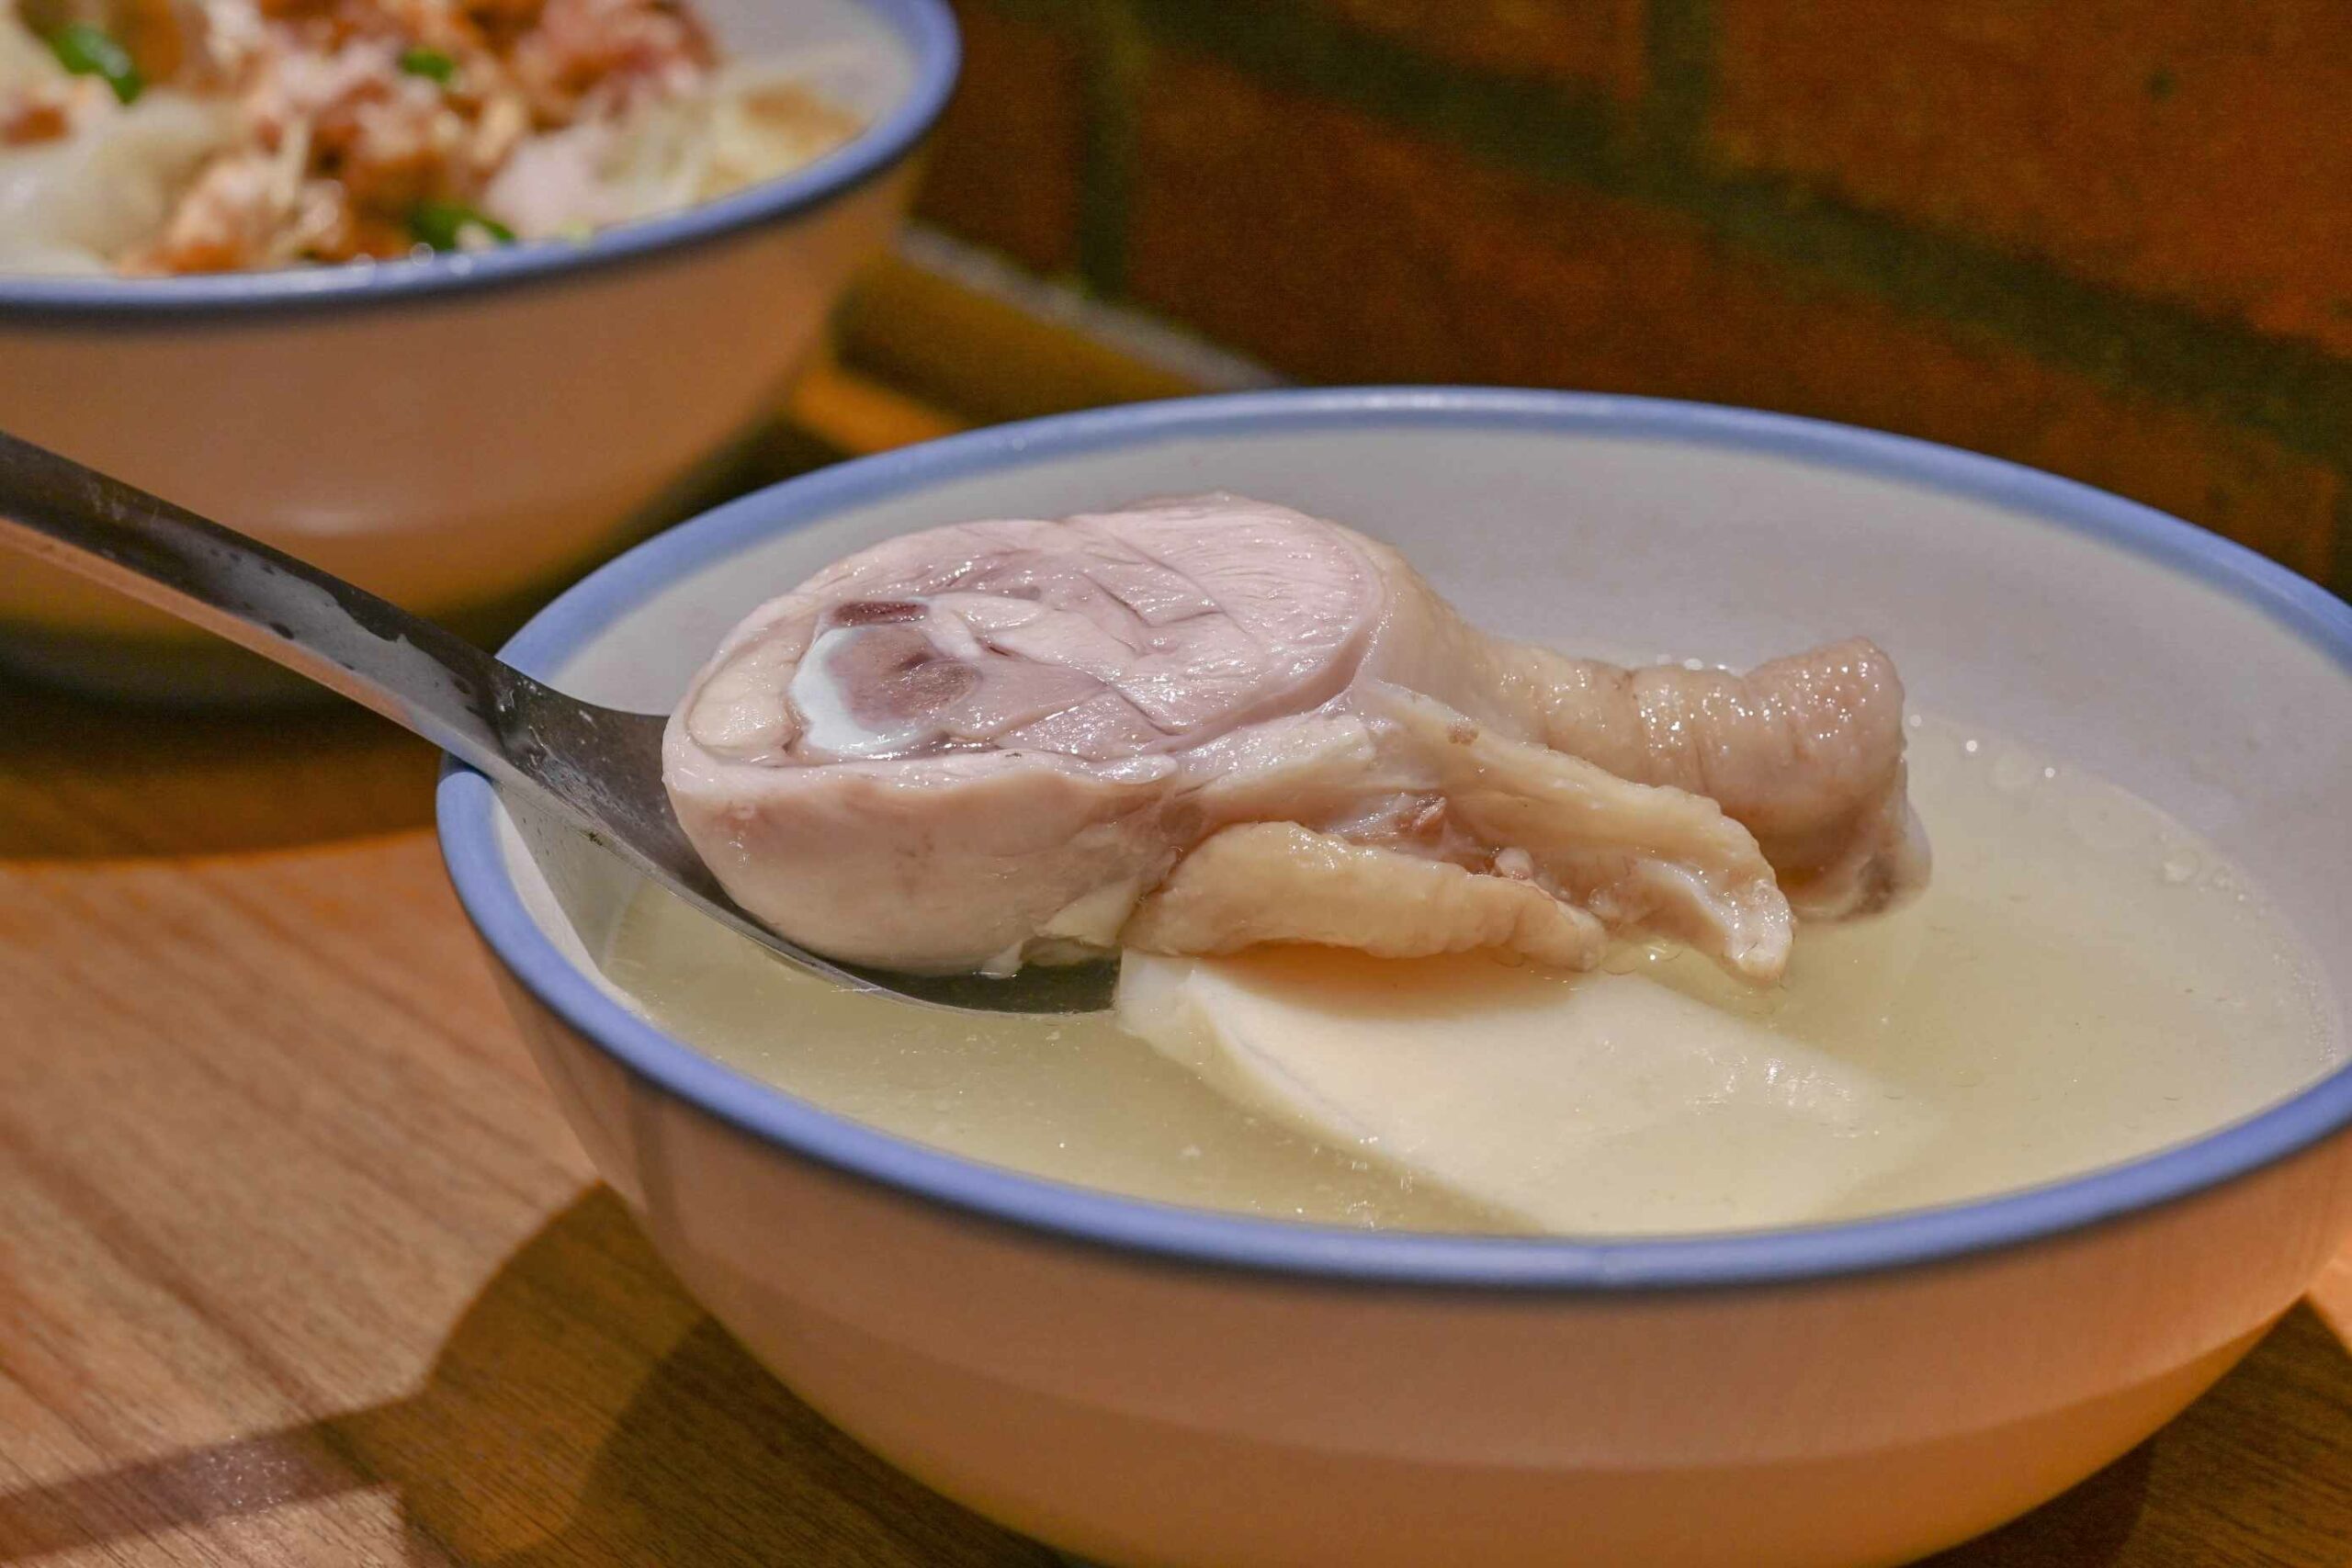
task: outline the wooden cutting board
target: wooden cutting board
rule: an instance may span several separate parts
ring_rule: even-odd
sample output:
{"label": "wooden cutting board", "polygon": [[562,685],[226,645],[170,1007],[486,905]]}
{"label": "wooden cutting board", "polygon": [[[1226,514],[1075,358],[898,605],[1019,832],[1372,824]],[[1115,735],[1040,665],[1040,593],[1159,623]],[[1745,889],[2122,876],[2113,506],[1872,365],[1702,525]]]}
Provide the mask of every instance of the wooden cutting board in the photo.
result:
{"label": "wooden cutting board", "polygon": [[[423,746],[355,709],[261,719],[158,717],[0,687],[0,1562],[56,1564],[1038,1565],[1050,1557],[900,1478],[799,1405],[684,1294],[601,1186],[542,1090],[446,884],[428,829],[435,759]],[[2352,1254],[2316,1295],[2183,1420],[2074,1494],[1942,1562],[1960,1565],[2345,1568],[2352,1552]]]}

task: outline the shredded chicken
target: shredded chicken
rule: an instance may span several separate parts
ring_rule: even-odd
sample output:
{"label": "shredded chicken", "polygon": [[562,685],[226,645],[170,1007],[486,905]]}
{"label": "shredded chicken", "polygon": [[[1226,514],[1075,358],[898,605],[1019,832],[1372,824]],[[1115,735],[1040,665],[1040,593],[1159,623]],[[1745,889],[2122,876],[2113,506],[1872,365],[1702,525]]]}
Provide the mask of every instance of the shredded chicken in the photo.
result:
{"label": "shredded chicken", "polygon": [[[674,155],[684,137],[661,117],[684,115],[689,133],[730,125],[712,104],[723,75],[718,50],[685,0],[17,0],[13,20],[0,0],[0,150],[104,132],[134,110],[137,93],[158,84],[232,110],[218,145],[176,187],[168,211],[145,241],[108,258],[126,273],[191,273],[404,256],[421,247],[466,247],[581,232],[767,177],[849,139],[857,119],[811,95],[777,94],[769,83],[729,87],[742,110],[763,121],[748,160],[708,150],[671,160],[691,168],[614,171],[633,134]],[[60,68],[43,44],[76,28],[94,29],[126,51],[142,83],[104,82]],[[644,188],[610,189],[623,174]]]}
{"label": "shredded chicken", "polygon": [[438,0],[205,0],[211,66],[235,86],[250,149],[222,157],[191,186],[153,248],[130,266],[166,273],[404,255],[419,243],[410,218],[426,201],[472,209],[525,136],[621,110],[636,94],[692,91],[714,63],[700,27],[659,0],[549,0],[545,6],[468,7]]}

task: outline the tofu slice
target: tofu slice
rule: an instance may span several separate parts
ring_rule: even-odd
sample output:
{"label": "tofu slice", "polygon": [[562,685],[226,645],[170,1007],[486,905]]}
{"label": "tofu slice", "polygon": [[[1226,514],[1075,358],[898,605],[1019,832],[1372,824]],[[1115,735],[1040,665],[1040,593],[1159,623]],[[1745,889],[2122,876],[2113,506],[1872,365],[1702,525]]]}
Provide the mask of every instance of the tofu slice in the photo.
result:
{"label": "tofu slice", "polygon": [[1333,950],[1288,947],[1217,959],[1126,953],[1115,1007],[1120,1024],[1247,1108],[1332,1146],[1492,1210],[1500,1226],[1565,1234],[1647,1234],[1746,1229],[1828,1219],[1864,1188],[1920,1152],[1938,1132],[1933,1109],[1891,1082],[1639,976],[1597,972],[1573,977],[1504,965],[1480,954],[1387,962]]}

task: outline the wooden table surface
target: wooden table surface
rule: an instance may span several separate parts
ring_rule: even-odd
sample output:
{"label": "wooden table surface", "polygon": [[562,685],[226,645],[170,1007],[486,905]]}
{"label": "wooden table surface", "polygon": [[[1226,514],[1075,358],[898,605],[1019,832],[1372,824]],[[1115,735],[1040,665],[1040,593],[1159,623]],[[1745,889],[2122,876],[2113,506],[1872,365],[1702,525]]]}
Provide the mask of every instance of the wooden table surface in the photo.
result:
{"label": "wooden table surface", "polygon": [[[193,719],[130,713],[0,685],[0,1564],[205,1563],[1039,1565],[1049,1557],[907,1482],[825,1426],[751,1361],[663,1269],[591,1169],[542,1090],[444,879],[428,828],[434,759],[424,747],[356,709],[269,718]],[[2072,1495],[1941,1562],[1948,1568],[2352,1563],[2352,1253],[2239,1370],[2174,1427]]]}

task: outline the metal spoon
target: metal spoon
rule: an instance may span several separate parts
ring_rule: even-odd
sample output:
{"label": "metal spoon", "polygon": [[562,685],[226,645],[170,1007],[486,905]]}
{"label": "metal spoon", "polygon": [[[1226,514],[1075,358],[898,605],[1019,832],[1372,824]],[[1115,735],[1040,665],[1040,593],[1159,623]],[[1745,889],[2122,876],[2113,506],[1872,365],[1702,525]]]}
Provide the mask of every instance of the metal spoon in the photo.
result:
{"label": "metal spoon", "polygon": [[1011,977],[909,976],[836,964],[775,935],[729,899],[678,828],[660,777],[664,716],[602,707],[557,692],[428,621],[253,539],[28,442],[0,432],[0,543],[88,577],[250,649],[394,720],[509,788],[548,803],[596,841],[701,910],[799,968],[852,987],[957,1010],[1053,1014],[1098,1010],[1108,1006],[1115,965],[1032,966]]}

